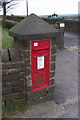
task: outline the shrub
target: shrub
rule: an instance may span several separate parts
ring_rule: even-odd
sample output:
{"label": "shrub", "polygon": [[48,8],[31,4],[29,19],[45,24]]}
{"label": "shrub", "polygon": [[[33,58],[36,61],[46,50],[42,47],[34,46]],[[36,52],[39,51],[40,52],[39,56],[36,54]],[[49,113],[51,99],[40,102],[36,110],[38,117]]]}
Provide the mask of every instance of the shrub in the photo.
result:
{"label": "shrub", "polygon": [[10,29],[12,27],[16,24],[16,22],[8,21],[6,21],[6,28]]}
{"label": "shrub", "polygon": [[[6,28],[9,29],[15,25],[17,23],[15,22],[6,20]],[[0,24],[2,27],[2,20],[0,20]]]}
{"label": "shrub", "polygon": [[2,27],[2,20],[0,20],[0,24]]}

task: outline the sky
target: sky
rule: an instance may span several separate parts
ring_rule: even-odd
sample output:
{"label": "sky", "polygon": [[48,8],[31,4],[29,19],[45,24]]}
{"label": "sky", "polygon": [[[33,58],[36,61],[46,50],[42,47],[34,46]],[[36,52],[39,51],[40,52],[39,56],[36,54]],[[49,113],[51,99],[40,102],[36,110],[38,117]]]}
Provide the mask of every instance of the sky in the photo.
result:
{"label": "sky", "polygon": [[[37,15],[50,15],[54,13],[55,12],[57,14],[78,14],[78,7],[80,4],[78,5],[79,0],[28,0],[28,4],[29,14],[34,13]],[[8,14],[21,15],[26,15],[26,0],[20,0],[20,3],[8,12]]]}
{"label": "sky", "polygon": [[78,12],[80,15],[80,2],[79,0],[78,7]]}

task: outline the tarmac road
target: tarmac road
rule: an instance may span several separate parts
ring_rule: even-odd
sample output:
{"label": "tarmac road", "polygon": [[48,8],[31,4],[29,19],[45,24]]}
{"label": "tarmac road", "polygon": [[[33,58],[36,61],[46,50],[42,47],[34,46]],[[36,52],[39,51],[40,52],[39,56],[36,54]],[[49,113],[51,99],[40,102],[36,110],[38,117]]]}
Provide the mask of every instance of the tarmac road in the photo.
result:
{"label": "tarmac road", "polygon": [[74,34],[65,32],[67,33],[64,34],[64,44],[65,48],[62,50],[57,51],[56,64],[55,84],[54,99],[54,100],[46,102],[47,103],[41,103],[43,104],[36,105],[32,107],[28,110],[23,113],[21,113],[17,115],[12,116],[12,118],[78,118],[78,36]]}
{"label": "tarmac road", "polygon": [[[55,84],[56,88],[55,86],[54,101],[58,104],[62,104],[64,106],[65,110],[64,114],[59,117],[64,118],[77,118],[78,116],[78,36],[74,34],[69,33],[65,33],[64,36],[65,40],[64,38],[64,45],[66,49],[58,51],[57,54],[56,71],[55,80]],[[65,106],[66,101],[67,103]]]}
{"label": "tarmac road", "polygon": [[57,101],[55,102],[59,104],[65,102],[66,100],[78,97],[78,39],[76,35],[68,33],[65,33],[64,38],[65,36],[65,42],[64,40],[65,45],[65,49],[64,50],[60,50],[57,52],[56,63],[56,68],[55,83],[55,87],[56,85],[55,89],[54,100]]}
{"label": "tarmac road", "polygon": [[58,104],[62,104],[64,106],[65,110],[65,112],[59,117],[62,118],[77,118],[78,116],[78,36],[74,34],[69,33],[65,33],[64,36],[64,45],[66,49],[65,48],[62,52],[61,50],[57,52],[57,58],[56,67],[55,84],[56,87],[55,88],[54,101]]}

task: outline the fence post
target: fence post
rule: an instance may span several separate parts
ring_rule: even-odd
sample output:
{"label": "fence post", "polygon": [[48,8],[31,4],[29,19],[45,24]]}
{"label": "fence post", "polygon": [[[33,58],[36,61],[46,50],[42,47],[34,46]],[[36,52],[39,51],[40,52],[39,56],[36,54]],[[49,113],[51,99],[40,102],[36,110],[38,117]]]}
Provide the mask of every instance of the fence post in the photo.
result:
{"label": "fence post", "polygon": [[59,28],[60,32],[60,36],[59,45],[59,49],[63,49],[64,47],[64,30],[65,24],[64,23],[60,23]]}

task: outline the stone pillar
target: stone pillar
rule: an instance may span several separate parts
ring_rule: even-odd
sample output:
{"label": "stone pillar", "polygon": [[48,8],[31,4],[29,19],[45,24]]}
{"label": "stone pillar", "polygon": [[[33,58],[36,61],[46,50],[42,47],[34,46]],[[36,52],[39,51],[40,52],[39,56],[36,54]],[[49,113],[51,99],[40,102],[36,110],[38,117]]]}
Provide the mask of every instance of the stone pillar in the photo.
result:
{"label": "stone pillar", "polygon": [[[57,30],[49,24],[34,14],[31,14],[31,15],[27,17],[19,23],[12,28],[10,29],[9,33],[13,38],[14,36],[14,45],[20,49],[22,53],[23,59],[24,57],[25,67],[25,92],[27,100],[30,106],[32,104],[41,102],[46,100],[47,101],[53,99],[53,95],[54,83],[55,67],[56,57],[56,39],[59,34],[59,31]],[[38,89],[35,90],[37,91],[33,91],[33,86],[32,81],[36,81],[32,77],[32,61],[31,57],[33,57],[32,54],[32,44],[31,46],[32,41],[48,41],[46,40],[50,40],[50,69],[47,70],[51,71],[48,73],[47,71],[44,73],[50,75],[50,78],[48,79],[47,80],[44,76],[44,84],[45,82],[44,86],[40,86],[42,87]],[[47,82],[49,79],[50,84],[47,84]],[[33,28],[35,29],[32,29]],[[46,52],[46,49],[45,50]],[[44,54],[43,55],[44,57]]]}
{"label": "stone pillar", "polygon": [[52,39],[50,39],[50,86],[47,88],[41,89],[37,91],[32,92],[32,82],[31,71],[32,73],[31,68],[31,42],[33,41],[26,41],[25,46],[23,47],[20,45],[24,44],[24,41],[15,42],[15,46],[19,47],[22,52],[24,58],[25,64],[25,85],[26,89],[25,87],[26,91],[25,92],[27,100],[30,105],[37,103],[39,103],[43,101],[47,101],[53,99],[54,87],[54,81],[55,71],[56,55],[56,43],[55,45],[56,41],[56,38]]}

